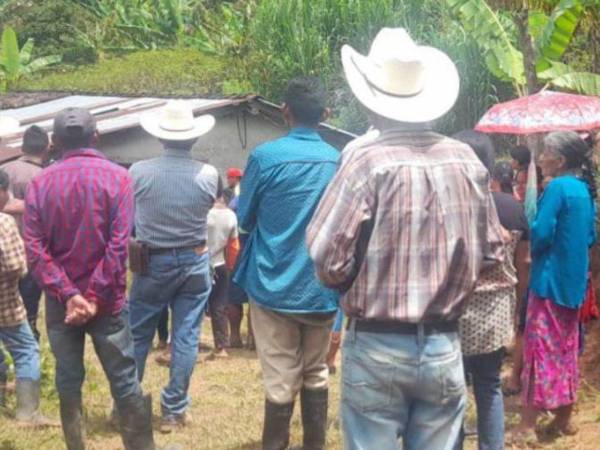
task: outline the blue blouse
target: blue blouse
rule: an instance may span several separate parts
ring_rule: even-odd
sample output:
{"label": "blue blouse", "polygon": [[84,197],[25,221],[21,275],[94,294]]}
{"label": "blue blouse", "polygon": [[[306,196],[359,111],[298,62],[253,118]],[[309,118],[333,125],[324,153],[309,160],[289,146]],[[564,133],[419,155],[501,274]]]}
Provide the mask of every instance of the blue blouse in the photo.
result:
{"label": "blue blouse", "polygon": [[589,265],[588,249],[595,241],[595,207],[585,182],[572,175],[565,175],[552,180],[546,188],[539,202],[537,215],[531,229],[531,243],[532,263],[530,281],[530,288],[538,296],[550,299],[558,305],[574,309],[579,308],[584,301]]}

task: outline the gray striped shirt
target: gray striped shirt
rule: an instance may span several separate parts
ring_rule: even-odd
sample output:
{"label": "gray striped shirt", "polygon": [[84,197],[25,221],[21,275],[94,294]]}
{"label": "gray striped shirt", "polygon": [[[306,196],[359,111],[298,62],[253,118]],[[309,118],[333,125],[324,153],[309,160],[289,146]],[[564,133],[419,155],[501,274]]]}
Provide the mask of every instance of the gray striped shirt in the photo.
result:
{"label": "gray striped shirt", "polygon": [[193,159],[189,151],[168,149],[163,156],[139,162],[131,166],[130,173],[133,179],[135,199],[135,226],[137,239],[153,248],[176,248],[197,246],[207,239],[207,216],[216,198],[219,187],[219,177],[217,169],[212,166]]}

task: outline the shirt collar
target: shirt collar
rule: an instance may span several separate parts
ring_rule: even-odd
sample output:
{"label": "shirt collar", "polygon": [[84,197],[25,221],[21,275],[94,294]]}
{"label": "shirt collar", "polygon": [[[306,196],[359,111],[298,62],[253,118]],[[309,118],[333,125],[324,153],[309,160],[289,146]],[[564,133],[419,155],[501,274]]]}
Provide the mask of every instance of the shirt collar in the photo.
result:
{"label": "shirt collar", "polygon": [[64,153],[61,159],[64,160],[74,157],[82,157],[80,156],[89,157],[95,157],[103,159],[107,159],[105,155],[97,150],[92,148],[82,148],[75,150],[71,150]]}
{"label": "shirt collar", "polygon": [[316,129],[312,128],[304,127],[294,127],[289,131],[288,137],[291,137],[297,139],[313,141],[318,141],[322,140],[319,134]]}
{"label": "shirt collar", "polygon": [[191,153],[191,151],[180,149],[166,148],[164,152],[164,155],[168,157],[183,158],[191,159],[192,158]]}

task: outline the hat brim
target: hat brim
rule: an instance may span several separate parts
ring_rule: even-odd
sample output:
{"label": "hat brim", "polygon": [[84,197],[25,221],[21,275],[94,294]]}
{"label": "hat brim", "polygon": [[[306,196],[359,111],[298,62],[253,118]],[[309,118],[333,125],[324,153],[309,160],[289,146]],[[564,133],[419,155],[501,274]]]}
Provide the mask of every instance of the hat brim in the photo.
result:
{"label": "hat brim", "polygon": [[368,81],[363,74],[367,72],[370,63],[365,57],[348,45],[342,48],[341,55],[346,79],[352,91],[356,97],[365,107],[382,116],[397,121],[411,123],[422,123],[432,121],[446,114],[456,102],[460,88],[460,80],[456,66],[446,54],[435,48],[419,46],[420,57],[425,67],[425,74],[424,87],[418,95],[404,97],[391,95],[375,89]]}
{"label": "hat brim", "polygon": [[140,125],[146,132],[159,139],[173,141],[185,141],[199,138],[211,131],[215,124],[215,118],[211,115],[203,115],[194,119],[194,126],[192,129],[184,131],[171,131],[161,128],[159,124],[160,120],[160,115],[155,112],[150,112],[140,116]]}
{"label": "hat brim", "polygon": [[20,125],[19,121],[9,116],[0,116],[0,138],[18,133],[20,129]]}

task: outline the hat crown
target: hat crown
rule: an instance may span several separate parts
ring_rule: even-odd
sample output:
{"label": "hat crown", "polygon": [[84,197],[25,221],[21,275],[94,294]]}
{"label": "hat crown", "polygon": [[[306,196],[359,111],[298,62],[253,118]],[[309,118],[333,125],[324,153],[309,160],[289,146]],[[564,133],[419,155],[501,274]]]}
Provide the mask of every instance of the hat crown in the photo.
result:
{"label": "hat crown", "polygon": [[19,121],[9,116],[4,116],[0,115],[0,140],[4,136],[6,136],[17,133],[19,129],[20,125]]}
{"label": "hat crown", "polygon": [[419,55],[419,47],[404,28],[383,28],[374,39],[368,57],[371,64],[365,74],[369,82],[377,88],[389,94],[401,96],[412,96],[418,94],[423,89],[425,81],[425,67]]}
{"label": "hat crown", "polygon": [[172,100],[167,103],[162,110],[158,124],[159,127],[167,131],[188,131],[194,129],[194,117],[192,108],[188,104],[187,102],[180,100]]}

